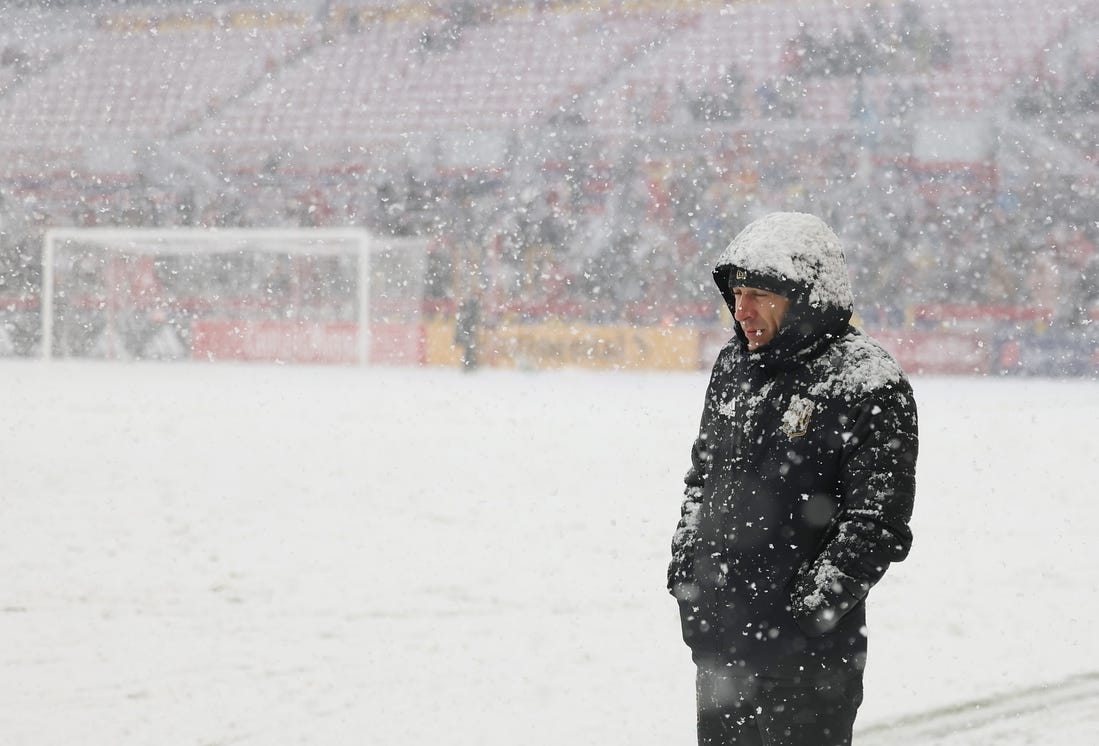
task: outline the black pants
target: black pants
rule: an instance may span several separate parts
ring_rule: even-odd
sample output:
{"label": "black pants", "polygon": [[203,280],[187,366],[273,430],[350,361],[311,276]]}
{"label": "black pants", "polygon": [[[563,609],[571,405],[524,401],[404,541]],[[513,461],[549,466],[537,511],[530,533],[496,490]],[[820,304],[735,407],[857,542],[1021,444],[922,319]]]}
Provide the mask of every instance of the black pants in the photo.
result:
{"label": "black pants", "polygon": [[861,675],[844,674],[835,678],[808,682],[783,681],[730,675],[726,669],[699,666],[697,677],[698,717],[698,746],[850,746],[854,720],[863,695]]}

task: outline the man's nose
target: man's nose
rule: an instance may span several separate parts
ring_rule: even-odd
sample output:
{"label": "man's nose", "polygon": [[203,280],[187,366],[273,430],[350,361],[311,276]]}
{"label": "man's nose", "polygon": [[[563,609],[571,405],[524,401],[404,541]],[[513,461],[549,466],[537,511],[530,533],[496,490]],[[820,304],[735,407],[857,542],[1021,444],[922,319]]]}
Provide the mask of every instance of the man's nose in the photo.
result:
{"label": "man's nose", "polygon": [[753,309],[751,303],[745,302],[742,298],[738,298],[735,303],[734,318],[738,321],[742,321],[751,317],[753,313]]}

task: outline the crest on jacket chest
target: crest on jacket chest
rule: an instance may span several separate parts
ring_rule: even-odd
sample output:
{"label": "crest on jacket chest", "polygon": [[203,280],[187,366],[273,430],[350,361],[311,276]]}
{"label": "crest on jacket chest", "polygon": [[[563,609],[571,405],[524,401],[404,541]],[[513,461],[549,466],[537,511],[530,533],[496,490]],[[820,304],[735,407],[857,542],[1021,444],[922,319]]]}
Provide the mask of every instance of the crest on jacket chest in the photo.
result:
{"label": "crest on jacket chest", "polygon": [[791,439],[800,438],[808,432],[809,423],[815,407],[814,402],[810,399],[799,396],[795,394],[791,398],[787,409],[782,418],[781,430]]}

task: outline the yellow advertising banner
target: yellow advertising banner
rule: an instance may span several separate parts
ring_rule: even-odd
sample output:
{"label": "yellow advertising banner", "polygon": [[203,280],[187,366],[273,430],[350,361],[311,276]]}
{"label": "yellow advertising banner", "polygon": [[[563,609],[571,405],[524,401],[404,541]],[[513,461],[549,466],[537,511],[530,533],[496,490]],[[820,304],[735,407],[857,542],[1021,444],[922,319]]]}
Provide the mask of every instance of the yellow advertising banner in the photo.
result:
{"label": "yellow advertising banner", "polygon": [[[700,365],[700,339],[697,330],[681,327],[634,327],[623,325],[596,325],[554,321],[534,324],[502,324],[482,329],[478,335],[478,364],[492,367],[534,369],[572,367],[613,370],[698,370]],[[459,366],[462,353],[455,342],[455,326],[453,320],[434,320],[425,324],[426,362],[430,365]]]}

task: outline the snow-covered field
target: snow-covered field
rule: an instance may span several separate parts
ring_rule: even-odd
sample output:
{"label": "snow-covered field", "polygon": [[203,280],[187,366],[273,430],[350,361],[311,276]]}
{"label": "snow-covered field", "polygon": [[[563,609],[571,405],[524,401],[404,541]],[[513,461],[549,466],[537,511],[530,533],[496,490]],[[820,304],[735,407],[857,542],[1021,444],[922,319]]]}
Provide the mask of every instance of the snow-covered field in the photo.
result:
{"label": "snow-covered field", "polygon": [[[664,583],[667,551],[706,378],[704,374],[527,373],[179,364],[128,364],[0,362],[3,478],[0,554],[0,743],[36,746],[355,744],[478,746],[685,745],[693,743],[693,672]],[[922,435],[914,551],[871,595],[868,690],[857,728],[864,744],[1093,744],[1099,742],[1099,437],[1099,384],[1080,381],[916,379]]]}

